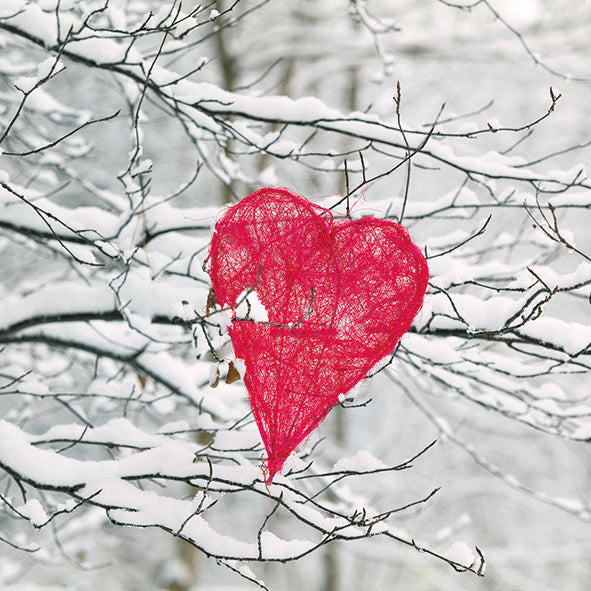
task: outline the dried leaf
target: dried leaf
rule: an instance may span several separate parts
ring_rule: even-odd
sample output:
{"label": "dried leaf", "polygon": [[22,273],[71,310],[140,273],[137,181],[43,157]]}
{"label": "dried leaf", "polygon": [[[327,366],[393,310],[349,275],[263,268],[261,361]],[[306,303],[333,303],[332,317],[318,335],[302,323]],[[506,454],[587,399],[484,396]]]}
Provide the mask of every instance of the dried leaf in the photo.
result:
{"label": "dried leaf", "polygon": [[214,288],[210,288],[207,299],[206,308],[206,313],[208,314],[215,310],[216,304],[217,306],[217,301],[215,293],[213,289]]}
{"label": "dried leaf", "polygon": [[211,389],[212,388],[216,388],[219,384],[220,379],[219,368],[216,368],[216,377],[213,383],[210,384]]}
{"label": "dried leaf", "polygon": [[240,374],[234,365],[232,361],[230,361],[229,364],[228,371],[226,376],[225,381],[227,384],[231,384],[235,382],[240,380],[241,378]]}

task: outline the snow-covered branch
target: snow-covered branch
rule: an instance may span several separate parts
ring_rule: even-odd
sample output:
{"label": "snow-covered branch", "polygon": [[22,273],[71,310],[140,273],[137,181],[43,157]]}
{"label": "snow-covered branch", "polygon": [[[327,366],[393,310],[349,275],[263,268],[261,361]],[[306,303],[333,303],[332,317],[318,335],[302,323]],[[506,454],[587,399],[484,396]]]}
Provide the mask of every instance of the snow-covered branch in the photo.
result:
{"label": "snow-covered branch", "polygon": [[[588,502],[548,492],[492,458],[451,426],[442,410],[458,400],[475,414],[483,409],[510,428],[571,446],[591,442],[591,408],[588,385],[591,368],[591,244],[589,240],[591,185],[583,164],[587,138],[531,150],[528,145],[552,125],[566,98],[548,84],[538,105],[516,113],[492,102],[459,114],[427,101],[433,88],[426,86],[420,120],[407,98],[407,86],[395,80],[392,39],[405,24],[361,0],[325,15],[318,3],[216,2],[193,6],[144,0],[132,3],[11,0],[0,7],[0,152],[0,538],[0,545],[40,555],[34,540],[61,549],[55,532],[71,522],[84,533],[106,518],[111,525],[161,529],[253,583],[267,588],[246,564],[292,561],[364,538],[379,549],[407,546],[462,571],[484,575],[484,553],[449,538],[469,520],[439,510],[452,525],[446,534],[413,535],[415,520],[439,501],[442,471],[417,472],[449,442],[481,471],[513,491],[586,522],[590,514]],[[291,185],[340,218],[380,217],[404,222],[429,263],[430,284],[422,311],[395,351],[361,384],[372,388],[371,398],[360,388],[343,398],[339,418],[289,459],[286,471],[267,487],[261,465],[264,449],[249,410],[240,360],[236,360],[227,333],[233,322],[270,322],[250,285],[233,306],[219,307],[210,286],[207,257],[213,228],[226,205],[265,185]],[[488,2],[444,3],[467,9],[486,8],[540,65],[524,36]],[[367,411],[367,424],[354,433],[355,453],[344,454],[344,416],[356,417]],[[408,406],[381,432],[372,428],[386,412],[389,390]],[[336,100],[343,90],[316,91],[333,70],[346,75],[348,101]],[[280,27],[279,41],[258,44],[258,31]],[[358,95],[367,56],[374,68],[362,100]],[[401,438],[413,411],[423,425]],[[332,54],[319,56],[320,38],[332,38]],[[314,312],[314,290],[300,322]],[[382,445],[380,459],[365,449]],[[351,24],[358,34],[348,43]]]}

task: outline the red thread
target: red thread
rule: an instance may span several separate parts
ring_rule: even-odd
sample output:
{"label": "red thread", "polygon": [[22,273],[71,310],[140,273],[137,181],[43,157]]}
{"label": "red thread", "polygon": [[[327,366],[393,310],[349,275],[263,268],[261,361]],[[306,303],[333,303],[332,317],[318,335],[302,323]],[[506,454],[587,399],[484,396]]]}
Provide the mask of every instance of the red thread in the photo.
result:
{"label": "red thread", "polygon": [[225,307],[234,307],[245,289],[255,290],[269,317],[268,323],[234,319],[229,331],[236,356],[244,360],[246,368],[245,380],[252,410],[267,452],[265,481],[270,483],[289,455],[318,425],[343,394],[347,393],[384,357],[392,351],[421,308],[428,281],[428,267],[422,252],[411,240],[406,228],[395,222],[369,217],[356,220],[334,220],[331,212],[284,188],[261,188],[227,210],[216,225],[210,248],[210,275],[218,303]]}

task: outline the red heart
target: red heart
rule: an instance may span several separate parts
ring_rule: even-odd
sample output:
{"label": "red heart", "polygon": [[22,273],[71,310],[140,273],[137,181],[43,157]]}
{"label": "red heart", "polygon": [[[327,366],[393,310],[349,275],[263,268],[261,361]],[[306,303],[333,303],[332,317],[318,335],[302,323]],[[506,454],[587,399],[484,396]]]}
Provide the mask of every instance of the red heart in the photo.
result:
{"label": "red heart", "polygon": [[422,303],[428,280],[427,262],[419,249],[411,240],[406,229],[397,223],[371,217],[335,220],[330,212],[285,189],[261,188],[227,210],[216,225],[210,248],[210,274],[218,304],[233,308],[246,289],[254,290],[267,311],[269,323],[234,319],[229,331],[236,357],[245,360],[245,380],[253,413],[267,451],[268,483],[281,468],[286,458],[316,427],[343,393],[348,392],[386,355],[392,351],[401,337],[409,328]]}

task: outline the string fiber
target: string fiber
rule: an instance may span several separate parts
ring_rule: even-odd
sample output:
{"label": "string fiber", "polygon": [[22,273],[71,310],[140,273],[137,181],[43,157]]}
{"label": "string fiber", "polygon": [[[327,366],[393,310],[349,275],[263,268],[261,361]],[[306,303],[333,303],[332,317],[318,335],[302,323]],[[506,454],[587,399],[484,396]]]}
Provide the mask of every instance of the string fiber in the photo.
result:
{"label": "string fiber", "polygon": [[267,452],[265,471],[269,483],[290,454],[318,425],[343,394],[352,389],[378,362],[392,351],[421,308],[428,281],[428,267],[422,252],[411,240],[406,228],[395,222],[367,216],[358,220],[334,219],[331,212],[284,188],[261,188],[226,210],[215,226],[209,254],[209,271],[217,301],[221,306],[234,308],[247,290],[254,291],[268,313],[268,322],[245,320],[235,316],[229,331],[236,357],[244,360],[246,369],[244,378],[252,411]]}

